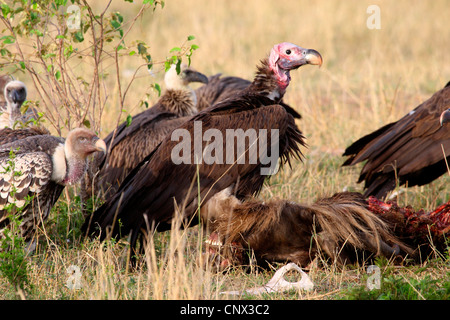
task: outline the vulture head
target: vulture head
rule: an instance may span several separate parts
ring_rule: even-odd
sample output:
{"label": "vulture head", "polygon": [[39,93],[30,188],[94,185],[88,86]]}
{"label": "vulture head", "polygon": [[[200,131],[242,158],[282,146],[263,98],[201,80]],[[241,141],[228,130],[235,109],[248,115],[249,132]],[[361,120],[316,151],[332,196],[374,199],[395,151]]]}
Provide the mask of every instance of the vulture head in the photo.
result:
{"label": "vulture head", "polygon": [[440,120],[440,125],[442,126],[448,122],[450,122],[450,108],[446,110],[441,113]]}
{"label": "vulture head", "polygon": [[281,89],[286,89],[291,79],[290,74],[290,70],[294,70],[306,64],[317,65],[321,66],[323,61],[320,53],[313,49],[306,49],[291,43],[284,42],[274,46],[270,52],[269,61],[269,67],[275,74],[278,83]]}
{"label": "vulture head", "polygon": [[177,74],[176,67],[174,63],[170,69],[166,72],[164,80],[167,88],[170,89],[183,89],[188,88],[189,84],[193,82],[199,82],[207,84],[208,80],[207,76],[191,68],[184,64],[181,65],[179,74]]}
{"label": "vulture head", "polygon": [[63,185],[75,183],[79,181],[87,168],[87,164],[86,160],[88,156],[97,151],[106,152],[107,148],[105,142],[96,136],[92,131],[82,128],[78,128],[70,131],[68,134],[64,144],[64,150],[59,153],[55,153],[54,162],[56,164],[54,173],[58,175],[58,171]]}
{"label": "vulture head", "polygon": [[17,111],[18,110],[20,114],[20,108],[26,99],[27,97],[27,89],[24,83],[20,81],[15,80],[7,83],[4,89],[4,95],[9,107],[12,113]]}

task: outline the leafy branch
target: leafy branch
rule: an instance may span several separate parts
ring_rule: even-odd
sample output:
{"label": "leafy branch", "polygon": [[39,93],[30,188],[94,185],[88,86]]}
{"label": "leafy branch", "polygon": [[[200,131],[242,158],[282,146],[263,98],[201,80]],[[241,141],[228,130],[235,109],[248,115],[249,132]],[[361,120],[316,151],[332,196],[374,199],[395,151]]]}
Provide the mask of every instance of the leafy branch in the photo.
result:
{"label": "leafy branch", "polygon": [[[148,10],[156,10],[158,6],[164,9],[164,1],[150,0],[143,0],[137,13],[127,22],[120,12],[110,12],[111,0],[105,3],[100,12],[95,12],[94,8],[85,0],[13,0],[9,2],[0,4],[0,20],[4,27],[1,31],[0,44],[0,70],[7,68],[12,73],[21,72],[29,75],[37,93],[36,100],[28,100],[28,107],[34,107],[44,114],[45,118],[60,136],[63,129],[69,130],[83,125],[97,131],[101,128],[101,119],[110,98],[111,86],[118,88],[118,110],[125,110],[127,96],[141,68],[152,70],[155,64],[163,64],[166,70],[174,63],[179,67],[183,58],[187,58],[190,65],[192,53],[199,47],[194,44],[186,45],[195,38],[190,35],[181,46],[173,48],[165,61],[154,62],[145,42],[140,40],[128,40],[129,36],[139,18]],[[141,59],[142,63],[136,68],[131,79],[126,84],[121,76],[120,67],[122,59]],[[152,85],[160,95],[161,90],[159,84]],[[120,121],[120,112],[116,121]]]}

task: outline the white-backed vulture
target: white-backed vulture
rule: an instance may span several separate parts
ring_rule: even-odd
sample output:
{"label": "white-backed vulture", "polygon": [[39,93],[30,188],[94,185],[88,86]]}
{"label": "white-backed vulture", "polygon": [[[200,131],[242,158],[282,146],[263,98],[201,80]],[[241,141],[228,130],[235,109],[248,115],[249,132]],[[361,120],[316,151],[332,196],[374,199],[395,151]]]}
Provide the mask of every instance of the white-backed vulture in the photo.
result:
{"label": "white-backed vulture", "polygon": [[7,80],[12,78],[8,76],[4,76],[0,82],[0,88],[4,82],[3,95],[4,103],[0,105],[0,129],[7,127],[9,128],[20,129],[30,127],[34,125],[35,121],[39,119],[39,115],[36,109],[32,108],[27,108],[23,115],[21,109],[21,108],[27,97],[27,90],[26,86],[23,82],[16,80]]}
{"label": "white-backed vulture", "polygon": [[[322,57],[316,50],[305,49],[293,44],[285,42],[273,46],[268,58],[262,60],[252,84],[234,96],[202,111],[185,122],[167,138],[128,175],[117,192],[89,217],[87,217],[82,230],[93,236],[100,235],[101,240],[106,237],[131,234],[131,247],[134,248],[139,235],[150,229],[165,230],[170,229],[175,212],[175,203],[180,206],[185,227],[199,222],[197,217],[197,209],[217,193],[230,187],[237,198],[242,199],[259,192],[267,176],[277,172],[274,168],[280,159],[282,163],[289,163],[292,158],[301,158],[302,154],[300,148],[305,145],[304,137],[296,125],[293,117],[279,104],[291,80],[290,71],[307,64],[322,65]],[[181,143],[191,151],[178,152]],[[216,148],[215,162],[211,152],[213,143]],[[253,139],[245,139],[246,133],[254,133]],[[236,134],[229,139],[224,139],[232,130]],[[203,157],[209,150],[211,157],[202,161]],[[233,143],[239,139],[242,141],[240,145]],[[205,134],[215,134],[205,139]],[[179,158],[182,153],[184,158],[180,163]],[[259,149],[251,147],[259,143]],[[269,153],[273,158],[267,162]]]}
{"label": "white-backed vulture", "polygon": [[5,108],[0,116],[0,128],[8,127],[13,128],[16,121],[21,121],[22,115],[20,109],[27,96],[27,90],[25,84],[20,81],[14,80],[7,83],[4,88],[4,96],[6,103]]}
{"label": "white-backed vulture", "polygon": [[106,151],[106,144],[92,132],[86,129],[79,128],[70,131],[65,139],[48,135],[35,135],[6,144],[0,145],[0,229],[2,230],[10,224],[10,214],[18,214],[22,220],[20,224],[22,235],[26,241],[30,241],[37,226],[47,218],[52,207],[59,197],[64,187],[78,182],[86,169],[86,160],[87,156],[97,151]]}
{"label": "white-backed vulture", "polygon": [[154,106],[132,117],[131,124],[125,122],[120,125],[104,139],[108,149],[108,154],[97,154],[93,166],[89,170],[89,177],[84,181],[87,197],[91,196],[92,191],[90,185],[95,171],[100,170],[99,174],[95,181],[96,190],[105,198],[114,193],[128,173],[158,145],[167,134],[187,120],[191,116],[197,113],[195,92],[188,84],[195,82],[207,83],[207,77],[201,73],[182,64],[180,73],[177,75],[176,66],[172,65],[165,75],[166,90]]}
{"label": "white-backed vulture", "polygon": [[27,96],[27,90],[25,84],[19,81],[13,80],[11,76],[2,76],[0,79],[0,89],[3,87],[1,99],[5,99],[4,104],[0,105],[0,145],[18,140],[26,137],[38,135],[50,134],[48,130],[43,127],[29,125],[29,121],[33,118],[37,120],[38,116],[37,111],[30,107],[23,115],[21,112],[21,107]]}
{"label": "white-backed vulture", "polygon": [[[450,161],[450,126],[439,126],[439,121],[442,112],[450,107],[450,81],[445,87],[434,94],[428,99],[396,122],[390,123],[356,141],[346,149],[343,155],[349,157],[342,165],[354,165],[360,162],[366,161],[360,173],[358,183],[365,181],[365,196],[373,195],[378,198],[383,198],[398,185],[407,185],[408,187],[427,184],[439,177],[447,171],[446,161]],[[447,155],[445,160],[442,149],[443,147]]]}

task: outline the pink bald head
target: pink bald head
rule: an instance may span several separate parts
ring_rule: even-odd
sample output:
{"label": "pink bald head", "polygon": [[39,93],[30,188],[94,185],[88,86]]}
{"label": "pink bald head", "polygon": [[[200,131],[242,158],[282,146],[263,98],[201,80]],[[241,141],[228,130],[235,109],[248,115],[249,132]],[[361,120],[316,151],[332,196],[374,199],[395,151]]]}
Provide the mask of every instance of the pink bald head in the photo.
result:
{"label": "pink bald head", "polygon": [[284,42],[274,46],[271,51],[269,58],[269,65],[275,74],[281,89],[285,89],[291,80],[289,71],[296,69],[305,64],[319,65],[319,68],[322,64],[322,57],[318,51],[311,49],[306,49],[288,42]]}

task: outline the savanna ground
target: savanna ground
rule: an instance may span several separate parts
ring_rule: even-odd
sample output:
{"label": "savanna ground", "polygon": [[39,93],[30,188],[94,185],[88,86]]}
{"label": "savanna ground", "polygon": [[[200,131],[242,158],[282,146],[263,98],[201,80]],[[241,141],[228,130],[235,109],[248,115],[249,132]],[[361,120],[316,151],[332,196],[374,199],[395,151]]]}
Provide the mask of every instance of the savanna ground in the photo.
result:
{"label": "savanna ground", "polygon": [[[126,37],[145,41],[154,61],[164,61],[173,47],[183,43],[190,34],[195,36],[194,42],[199,47],[192,56],[192,66],[208,75],[219,73],[252,79],[257,62],[268,54],[273,44],[287,41],[320,51],[324,59],[322,68],[307,66],[291,73],[292,81],[284,99],[304,117],[297,123],[307,138],[308,148],[303,150],[305,159],[283,169],[266,183],[259,197],[265,199],[276,197],[304,203],[344,190],[362,191],[362,185],[356,183],[361,166],[341,168],[343,149],[357,138],[401,117],[450,81],[449,51],[450,47],[450,31],[448,27],[450,8],[448,1],[297,1],[290,0],[270,1],[213,1],[205,0],[179,1],[167,0],[164,7],[146,11],[137,21]],[[222,274],[203,268],[204,234],[199,226],[183,231],[176,230],[155,235],[146,255],[140,258],[137,270],[128,268],[126,239],[101,244],[95,240],[83,240],[79,230],[83,221],[77,188],[70,188],[60,199],[41,235],[37,250],[22,261],[23,289],[18,289],[5,277],[0,278],[0,299],[227,299],[220,291],[241,290],[264,284],[271,278],[274,270],[234,269]],[[344,268],[322,263],[320,258],[309,266],[308,272],[316,288],[308,292],[293,290],[283,293],[254,296],[244,295],[243,299],[450,299],[449,256],[437,254],[414,266],[396,266],[382,258],[376,261],[381,270],[381,290],[366,290],[367,265],[349,266]],[[95,124],[102,138],[129,114],[135,114],[145,109],[144,101],[151,105],[158,99],[157,91],[150,85],[160,83],[163,90],[163,65],[155,64],[152,74],[141,68],[121,108],[118,87],[115,81],[105,82],[108,93],[101,121]],[[397,197],[400,204],[430,210],[449,199],[449,177],[445,176],[426,186],[410,188]],[[140,5],[114,0],[107,12],[120,11],[125,22],[136,14]],[[137,67],[132,56],[120,59],[120,77],[125,81],[131,78]],[[381,29],[369,29],[366,24],[368,18],[367,7],[374,4],[380,7]],[[14,74],[29,85],[29,100],[39,100],[28,72]],[[90,73],[89,65],[79,63],[82,72]],[[75,278],[80,280],[81,288],[73,288]],[[92,6],[101,12],[101,3]],[[80,268],[74,274],[72,265]],[[289,279],[297,281],[294,273]]]}

